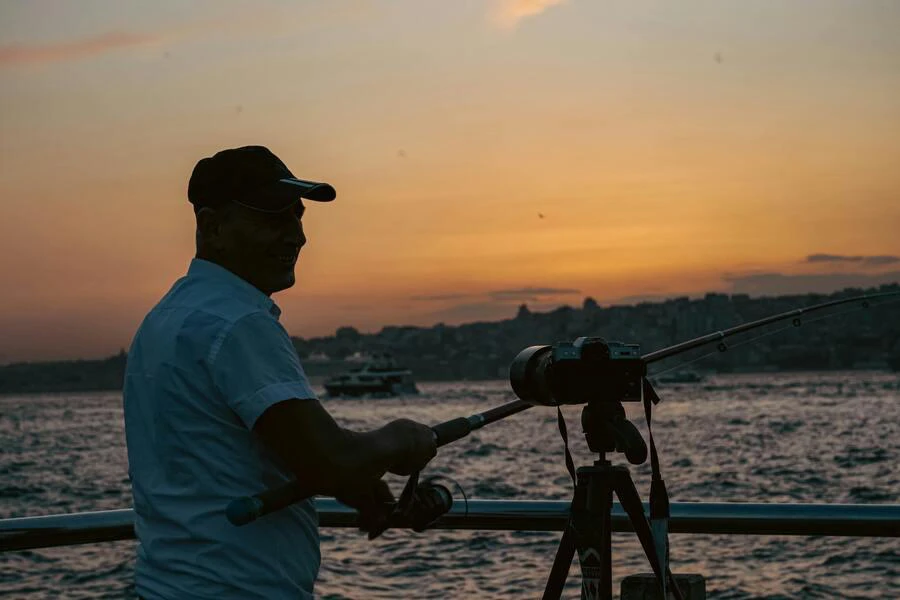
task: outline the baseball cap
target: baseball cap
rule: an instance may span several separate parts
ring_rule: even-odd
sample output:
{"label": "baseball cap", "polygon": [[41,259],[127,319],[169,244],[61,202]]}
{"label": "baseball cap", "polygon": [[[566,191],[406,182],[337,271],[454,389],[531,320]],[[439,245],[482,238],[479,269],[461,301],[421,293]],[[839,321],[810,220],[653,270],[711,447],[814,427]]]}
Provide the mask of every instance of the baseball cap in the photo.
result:
{"label": "baseball cap", "polygon": [[188,184],[188,200],[198,209],[204,207],[216,207],[228,202],[235,202],[249,208],[263,212],[280,212],[287,209],[301,198],[322,202],[333,201],[337,194],[330,184],[297,179],[282,161],[265,146],[246,146],[237,148],[223,150],[210,157],[201,159],[194,168]]}

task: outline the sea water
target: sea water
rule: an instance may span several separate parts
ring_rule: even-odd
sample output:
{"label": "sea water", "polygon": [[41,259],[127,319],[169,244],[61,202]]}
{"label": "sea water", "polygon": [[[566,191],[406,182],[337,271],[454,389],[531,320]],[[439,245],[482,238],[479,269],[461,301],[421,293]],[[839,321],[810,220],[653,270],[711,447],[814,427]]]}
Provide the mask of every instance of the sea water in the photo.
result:
{"label": "sea water", "polygon": [[[660,450],[663,472],[672,502],[720,502],[897,504],[900,498],[900,378],[896,373],[863,372],[718,375],[696,384],[658,386],[663,401],[654,412],[654,437]],[[322,566],[316,594],[324,599],[353,598],[540,598],[561,534],[552,532],[429,531],[419,534],[406,530],[389,531],[372,543],[354,529],[322,529]],[[0,396],[0,519],[131,507],[120,393]],[[900,598],[900,542],[895,538],[874,538],[674,534],[670,536],[672,571],[705,575],[709,599],[790,598]],[[571,500],[573,485],[567,472],[554,408],[537,407],[484,428],[444,448],[425,472],[453,478],[472,499]],[[125,541],[0,554],[0,596],[13,599],[134,597],[133,570],[136,541]],[[322,402],[342,425],[363,431],[402,416],[431,424],[476,413],[515,399],[506,381],[419,384],[422,395],[389,399],[327,399]],[[628,575],[650,570],[634,534],[613,534],[612,562],[615,587]],[[589,464],[593,459],[580,430],[580,407],[565,407],[575,465]],[[630,468],[638,490],[645,501],[649,490],[649,464]],[[573,563],[564,598],[579,598],[579,572]],[[628,416],[647,435],[640,406],[627,405]],[[403,478],[388,479],[396,495],[402,490]]]}

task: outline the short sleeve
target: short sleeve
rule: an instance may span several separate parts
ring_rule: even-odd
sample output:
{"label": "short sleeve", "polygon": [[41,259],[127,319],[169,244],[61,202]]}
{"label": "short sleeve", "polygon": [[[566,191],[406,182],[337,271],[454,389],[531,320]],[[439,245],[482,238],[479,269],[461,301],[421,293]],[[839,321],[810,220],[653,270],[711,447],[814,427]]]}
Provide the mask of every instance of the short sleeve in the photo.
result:
{"label": "short sleeve", "polygon": [[223,337],[217,351],[210,358],[213,381],[228,403],[248,428],[252,429],[256,421],[270,406],[288,399],[315,399],[316,397],[303,370],[293,344],[284,328],[274,319],[264,313],[253,313],[239,319]]}

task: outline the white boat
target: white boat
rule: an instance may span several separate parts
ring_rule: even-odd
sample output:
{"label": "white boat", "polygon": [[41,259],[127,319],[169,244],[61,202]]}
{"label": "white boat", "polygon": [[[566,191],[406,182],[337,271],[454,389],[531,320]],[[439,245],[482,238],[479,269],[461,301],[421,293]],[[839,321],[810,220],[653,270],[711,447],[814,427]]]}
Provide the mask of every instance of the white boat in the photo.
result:
{"label": "white boat", "polygon": [[698,372],[692,371],[677,371],[675,372],[654,377],[651,377],[651,380],[656,383],[668,384],[677,383],[698,383],[704,381],[704,376]]}
{"label": "white boat", "polygon": [[324,384],[329,397],[348,396],[418,394],[419,392],[412,377],[412,373],[409,369],[399,365],[389,357],[381,357],[369,361],[354,369],[327,379]]}

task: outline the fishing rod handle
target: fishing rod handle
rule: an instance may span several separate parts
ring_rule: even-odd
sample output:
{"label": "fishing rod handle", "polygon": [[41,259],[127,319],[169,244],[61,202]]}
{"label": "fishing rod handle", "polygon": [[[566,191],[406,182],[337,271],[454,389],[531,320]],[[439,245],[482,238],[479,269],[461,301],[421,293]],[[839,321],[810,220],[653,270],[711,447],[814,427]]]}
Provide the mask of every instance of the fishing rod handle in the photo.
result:
{"label": "fishing rod handle", "polygon": [[460,417],[437,425],[432,428],[435,435],[435,440],[438,447],[442,446],[467,436],[472,430],[472,425],[470,419],[466,417]]}
{"label": "fishing rod handle", "polygon": [[473,431],[481,428],[486,425],[531,408],[532,404],[521,400],[517,400],[483,412],[466,417],[459,417],[432,427],[436,437],[436,442],[439,447],[463,438]]}
{"label": "fishing rod handle", "polygon": [[241,526],[249,523],[266,514],[276,511],[313,496],[299,481],[293,481],[282,486],[266,490],[255,495],[238,498],[230,502],[226,509],[226,517],[234,526]]}
{"label": "fishing rod handle", "polygon": [[[255,495],[238,498],[230,502],[226,508],[226,516],[229,522],[236,526],[242,526],[254,521],[260,517],[314,496],[296,480],[276,488],[272,488]],[[469,423],[466,417],[438,425],[433,428],[436,442],[438,446],[445,444],[465,436],[469,433]],[[457,421],[464,421],[461,426]]]}
{"label": "fishing rod handle", "polygon": [[[251,522],[264,515],[301,501],[314,495],[307,490],[296,480],[280,487],[267,490],[253,496],[242,497],[231,501],[226,509],[226,516],[233,525],[240,526]],[[484,413],[467,417],[459,417],[431,427],[435,437],[436,446],[440,447],[467,436],[470,432],[485,425],[531,407],[527,403],[516,401]]]}

